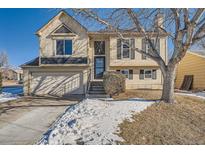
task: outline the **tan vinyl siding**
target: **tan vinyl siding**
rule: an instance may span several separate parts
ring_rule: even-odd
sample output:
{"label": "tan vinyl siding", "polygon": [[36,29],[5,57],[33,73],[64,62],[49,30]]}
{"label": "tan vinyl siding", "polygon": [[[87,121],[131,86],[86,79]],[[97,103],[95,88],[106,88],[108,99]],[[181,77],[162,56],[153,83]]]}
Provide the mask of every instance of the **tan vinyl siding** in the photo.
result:
{"label": "tan vinyl siding", "polygon": [[[135,53],[135,59],[129,59],[131,58],[125,59],[117,59],[117,41],[118,37],[110,37],[110,53],[109,51],[110,57],[110,66],[158,66],[158,64],[154,61],[148,58],[145,60],[142,59],[142,55],[140,53],[136,52]],[[166,38],[160,38],[160,54],[163,59],[167,62],[166,48]],[[135,40],[135,47],[141,49],[142,47],[142,39],[144,38],[138,37],[126,37],[129,39],[134,38]]]}
{"label": "tan vinyl siding", "polygon": [[[126,79],[126,89],[162,89],[162,85],[163,81],[162,78],[162,74],[159,68],[157,67],[110,67],[110,70],[116,71],[117,70],[129,69],[133,70],[133,79]],[[149,69],[153,70],[153,69],[157,70],[157,79],[153,79],[149,78],[141,79],[139,77],[140,73],[141,72],[139,71],[145,69]]]}
{"label": "tan vinyl siding", "polygon": [[[40,56],[45,57],[52,57],[57,55],[55,55],[56,51],[56,39],[71,39],[73,42],[73,51],[72,56],[76,57],[87,56],[88,46],[88,35],[86,31],[75,21],[70,17],[65,15],[61,15],[60,17],[55,19],[52,23],[48,25],[46,29],[45,29],[41,32],[41,36],[39,37],[40,49]],[[58,36],[54,35],[54,37],[52,34],[56,29],[57,28],[64,23],[75,35],[68,35]]]}
{"label": "tan vinyl siding", "polygon": [[185,75],[194,75],[193,89],[205,89],[205,57],[187,52],[187,53],[183,59],[178,66],[176,80],[176,88],[180,88],[181,85],[183,81]]}
{"label": "tan vinyl siding", "polygon": [[[106,41],[105,42],[106,67],[106,71],[112,70],[116,71],[117,70],[128,69],[128,70],[132,69],[133,71],[133,78],[132,80],[126,79],[126,89],[162,89],[163,80],[162,78],[162,74],[157,64],[152,60],[148,58],[146,60],[142,60],[141,55],[140,53],[136,52],[135,55],[135,59],[117,59],[117,37],[109,36],[101,36],[97,35],[99,36],[93,36],[90,38],[90,42],[89,55],[91,62],[91,79],[94,80],[93,74],[94,74],[94,41],[102,40]],[[139,79],[139,75],[140,69],[157,69],[157,78],[156,80],[152,79],[147,79],[141,80]],[[167,57],[166,50],[167,52],[166,45],[166,40],[165,38],[161,38],[160,45],[160,54],[165,61],[167,62]],[[141,48],[142,41],[142,37],[135,37],[134,36],[135,42],[135,47]],[[129,38],[133,38],[133,37],[129,37]]]}

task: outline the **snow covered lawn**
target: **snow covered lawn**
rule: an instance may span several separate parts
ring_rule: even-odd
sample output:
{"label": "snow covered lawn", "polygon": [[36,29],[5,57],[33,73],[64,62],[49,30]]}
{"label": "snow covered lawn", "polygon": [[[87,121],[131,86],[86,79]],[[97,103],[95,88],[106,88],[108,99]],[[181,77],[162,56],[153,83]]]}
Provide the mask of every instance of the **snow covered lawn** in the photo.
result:
{"label": "snow covered lawn", "polygon": [[190,96],[197,97],[203,99],[205,99],[205,91],[199,92],[194,93],[194,92],[183,91],[181,92],[177,92],[177,94],[186,96]]}
{"label": "snow covered lawn", "polygon": [[38,144],[100,144],[98,145],[105,144],[116,144],[116,141],[122,141],[122,138],[115,134],[119,131],[118,124],[122,123],[126,119],[130,119],[134,113],[139,112],[145,109],[156,101],[146,101],[142,99],[131,99],[126,101],[122,101],[106,100],[106,101],[98,99],[86,99],[76,105],[69,107],[65,113],[54,124],[44,135],[42,139]]}
{"label": "snow covered lawn", "polygon": [[2,92],[0,95],[0,103],[6,102],[12,100],[19,98],[19,96],[18,95],[5,92]]}

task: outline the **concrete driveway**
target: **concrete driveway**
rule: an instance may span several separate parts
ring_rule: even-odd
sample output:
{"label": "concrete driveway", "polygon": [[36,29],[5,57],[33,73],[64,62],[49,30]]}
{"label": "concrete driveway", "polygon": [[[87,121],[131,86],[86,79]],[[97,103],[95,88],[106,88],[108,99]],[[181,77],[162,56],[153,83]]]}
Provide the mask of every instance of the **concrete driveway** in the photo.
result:
{"label": "concrete driveway", "polygon": [[5,103],[1,103],[0,106],[0,144],[34,144],[42,137],[43,133],[45,133],[54,121],[62,114],[63,114],[67,107],[77,103],[81,100],[77,99],[71,100],[55,98],[35,97],[23,97],[23,98]]}

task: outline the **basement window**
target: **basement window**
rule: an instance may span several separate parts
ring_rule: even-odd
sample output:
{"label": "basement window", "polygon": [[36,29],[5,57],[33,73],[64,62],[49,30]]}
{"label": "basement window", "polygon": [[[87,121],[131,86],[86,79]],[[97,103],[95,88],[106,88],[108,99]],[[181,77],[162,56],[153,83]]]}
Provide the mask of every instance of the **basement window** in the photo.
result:
{"label": "basement window", "polygon": [[145,70],[144,73],[145,78],[152,78],[152,71],[150,70]]}
{"label": "basement window", "polygon": [[143,70],[140,70],[139,78],[140,80],[145,79],[152,79],[156,80],[157,78],[157,70],[155,69],[151,70],[153,69],[147,69]]}
{"label": "basement window", "polygon": [[125,77],[129,79],[129,70],[121,70],[121,72],[124,76],[125,74]]}
{"label": "basement window", "polygon": [[118,72],[122,74],[124,74],[127,79],[132,80],[133,78],[133,70],[129,69],[126,69],[122,70],[115,70]]}

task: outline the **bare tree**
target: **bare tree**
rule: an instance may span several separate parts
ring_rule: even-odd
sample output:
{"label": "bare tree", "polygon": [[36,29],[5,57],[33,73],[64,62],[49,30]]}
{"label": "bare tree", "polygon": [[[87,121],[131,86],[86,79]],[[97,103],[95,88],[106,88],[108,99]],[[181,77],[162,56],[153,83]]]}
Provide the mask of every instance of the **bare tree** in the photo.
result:
{"label": "bare tree", "polygon": [[6,52],[4,51],[2,52],[0,52],[0,67],[7,67],[8,65],[8,56]]}
{"label": "bare tree", "polygon": [[[90,21],[95,21],[110,30],[115,31],[123,40],[123,30],[134,31],[138,32],[145,38],[152,50],[149,52],[144,51],[143,49],[135,48],[130,49],[145,55],[155,61],[159,66],[163,75],[163,90],[161,98],[164,102],[170,103],[174,103],[174,81],[176,73],[176,69],[178,64],[182,59],[185,55],[188,49],[195,44],[200,42],[205,36],[205,14],[203,8],[197,9],[178,8],[168,9],[134,9],[129,8],[125,9],[109,9],[101,11],[98,9],[73,9],[76,14],[82,16]],[[162,58],[158,52],[158,49],[156,45],[157,40],[162,34],[166,34],[171,45],[169,51],[170,57],[168,63]],[[165,20],[155,20],[161,17]],[[152,38],[155,37],[155,41],[153,43]],[[158,23],[155,22],[158,21]]]}
{"label": "bare tree", "polygon": [[[7,67],[8,65],[8,57],[6,52],[0,52],[0,68],[3,67]],[[0,70],[0,94],[2,91],[2,77],[3,79],[2,74],[2,70]]]}

